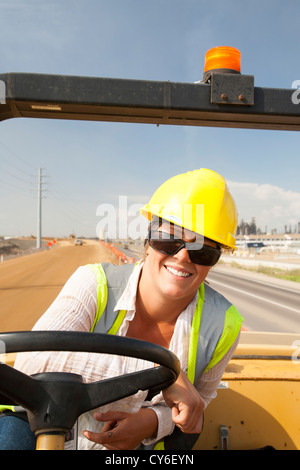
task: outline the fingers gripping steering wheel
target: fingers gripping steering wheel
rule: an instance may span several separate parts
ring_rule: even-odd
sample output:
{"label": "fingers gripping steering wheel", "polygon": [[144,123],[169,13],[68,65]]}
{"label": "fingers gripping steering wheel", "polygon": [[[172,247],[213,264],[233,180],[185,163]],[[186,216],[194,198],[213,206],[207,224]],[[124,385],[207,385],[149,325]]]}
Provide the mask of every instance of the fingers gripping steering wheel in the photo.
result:
{"label": "fingers gripping steering wheel", "polygon": [[156,393],[169,386],[176,381],[180,370],[179,360],[171,351],[154,344],[135,339],[104,334],[76,332],[48,331],[31,331],[28,332],[0,333],[0,343],[5,346],[5,353],[32,351],[65,351],[101,353],[134,357],[150,361],[160,365],[148,369],[124,375],[90,383],[84,383],[81,375],[61,372],[46,372],[29,376],[3,363],[0,363],[0,404],[5,405],[19,405],[26,409],[31,429],[38,436],[44,434],[66,434],[74,425],[78,417],[83,413],[134,394],[140,390],[147,390],[151,393]]}

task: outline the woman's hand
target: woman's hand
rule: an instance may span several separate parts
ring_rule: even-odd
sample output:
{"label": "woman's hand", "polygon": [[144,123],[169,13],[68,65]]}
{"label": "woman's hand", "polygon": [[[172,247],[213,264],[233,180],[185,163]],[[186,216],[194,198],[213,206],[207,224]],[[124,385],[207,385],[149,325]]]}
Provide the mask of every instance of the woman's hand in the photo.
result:
{"label": "woman's hand", "polygon": [[163,391],[164,398],[167,404],[172,410],[172,419],[176,426],[178,426],[183,432],[188,434],[199,433],[202,431],[203,417],[204,401],[182,370],[181,371],[177,380],[173,385]]}
{"label": "woman's hand", "polygon": [[86,438],[94,442],[101,444],[109,450],[130,450],[134,449],[146,438],[156,436],[158,423],[156,414],[152,409],[142,408],[136,413],[129,413],[125,412],[111,411],[104,413],[95,413],[94,418],[97,420],[105,423],[100,433],[96,433],[88,431],[84,431],[83,433]]}

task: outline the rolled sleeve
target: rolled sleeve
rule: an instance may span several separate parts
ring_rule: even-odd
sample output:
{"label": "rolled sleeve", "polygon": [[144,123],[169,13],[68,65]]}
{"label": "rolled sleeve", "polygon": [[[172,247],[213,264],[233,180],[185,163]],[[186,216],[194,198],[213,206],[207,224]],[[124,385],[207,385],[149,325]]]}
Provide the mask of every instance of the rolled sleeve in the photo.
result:
{"label": "rolled sleeve", "polygon": [[173,432],[175,426],[172,420],[172,410],[165,404],[159,404],[148,407],[156,413],[158,421],[158,427],[156,435],[146,439],[141,442],[145,445],[151,445],[162,439]]}

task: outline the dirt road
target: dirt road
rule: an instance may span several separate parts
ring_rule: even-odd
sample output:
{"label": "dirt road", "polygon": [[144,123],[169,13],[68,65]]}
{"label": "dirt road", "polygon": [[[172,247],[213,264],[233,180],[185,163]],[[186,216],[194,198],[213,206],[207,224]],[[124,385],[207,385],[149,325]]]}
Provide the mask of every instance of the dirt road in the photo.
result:
{"label": "dirt road", "polygon": [[59,293],[66,281],[78,266],[90,263],[103,262],[112,262],[119,265],[118,258],[107,248],[98,243],[86,240],[82,246],[75,246],[69,242],[60,242],[47,251],[37,253],[13,259],[0,264],[0,332],[30,330],[38,319],[45,311]]}

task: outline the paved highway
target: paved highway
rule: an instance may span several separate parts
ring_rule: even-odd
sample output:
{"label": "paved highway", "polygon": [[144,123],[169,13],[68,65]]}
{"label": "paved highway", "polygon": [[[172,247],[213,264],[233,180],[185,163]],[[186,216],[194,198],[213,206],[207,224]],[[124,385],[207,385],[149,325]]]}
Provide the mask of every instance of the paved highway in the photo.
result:
{"label": "paved highway", "polygon": [[244,325],[247,330],[251,331],[263,331],[293,333],[300,333],[300,286],[298,283],[286,282],[255,273],[235,269],[225,268],[221,265],[220,267],[216,267],[212,270],[207,278],[211,286],[221,293],[236,306],[245,319]]}
{"label": "paved highway", "polygon": [[[294,282],[277,279],[262,274],[241,269],[234,268],[220,264],[213,268],[207,278],[211,286],[221,293],[237,307],[245,319],[244,326],[248,331],[256,331],[294,333],[300,333],[300,284]],[[132,256],[137,259],[143,255],[143,246],[133,246],[121,250],[128,256]]]}

